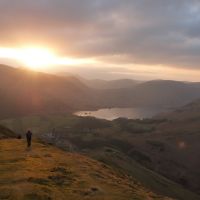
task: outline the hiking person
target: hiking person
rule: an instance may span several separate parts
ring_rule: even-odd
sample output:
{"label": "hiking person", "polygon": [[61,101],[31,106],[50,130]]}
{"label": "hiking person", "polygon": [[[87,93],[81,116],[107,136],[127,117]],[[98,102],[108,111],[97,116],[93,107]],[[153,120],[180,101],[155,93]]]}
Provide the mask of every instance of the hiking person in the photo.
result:
{"label": "hiking person", "polygon": [[32,134],[32,133],[29,129],[28,132],[26,134],[27,143],[27,147],[30,147],[31,146]]}

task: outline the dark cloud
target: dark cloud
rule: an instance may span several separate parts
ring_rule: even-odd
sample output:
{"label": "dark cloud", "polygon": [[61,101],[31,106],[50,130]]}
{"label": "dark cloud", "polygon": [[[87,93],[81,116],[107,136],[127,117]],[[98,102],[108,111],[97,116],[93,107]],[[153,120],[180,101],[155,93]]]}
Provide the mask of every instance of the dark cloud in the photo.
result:
{"label": "dark cloud", "polygon": [[196,0],[122,0],[42,0],[38,1],[26,0],[0,0],[0,40],[1,44],[7,44],[14,43],[19,44],[25,41],[30,41],[48,44],[51,44],[61,50],[62,54],[74,54],[82,56],[97,57],[103,60],[108,60],[113,62],[132,63],[138,63],[150,65],[164,65],[177,68],[199,69],[200,59],[200,2]]}

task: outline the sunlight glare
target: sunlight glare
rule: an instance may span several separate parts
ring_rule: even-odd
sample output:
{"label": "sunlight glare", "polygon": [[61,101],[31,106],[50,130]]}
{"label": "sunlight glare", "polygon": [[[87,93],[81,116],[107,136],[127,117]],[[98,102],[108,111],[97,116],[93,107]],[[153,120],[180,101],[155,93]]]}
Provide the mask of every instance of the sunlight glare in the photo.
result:
{"label": "sunlight glare", "polygon": [[50,50],[46,48],[36,47],[27,47],[25,48],[0,48],[0,58],[6,58],[15,60],[21,63],[27,67],[33,70],[43,70],[48,68],[49,66],[64,65],[68,66],[79,65],[94,63],[96,61],[92,59],[68,58],[69,57],[60,57],[58,56]]}

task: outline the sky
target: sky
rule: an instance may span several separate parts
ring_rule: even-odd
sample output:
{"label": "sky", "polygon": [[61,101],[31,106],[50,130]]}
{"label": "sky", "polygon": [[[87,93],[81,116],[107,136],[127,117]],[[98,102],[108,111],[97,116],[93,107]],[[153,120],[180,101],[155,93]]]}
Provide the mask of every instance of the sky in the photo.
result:
{"label": "sky", "polygon": [[[125,78],[129,78],[142,80],[163,79],[168,79],[192,81],[200,81],[200,0],[55,0],[0,0],[0,49],[8,48],[19,49],[22,47],[26,47],[34,46],[47,48],[51,50],[59,57],[53,65],[43,69],[50,72],[63,73],[73,73],[88,78],[112,79]],[[0,55],[0,62],[17,65],[13,59],[5,58]],[[67,58],[67,62],[62,61]]]}

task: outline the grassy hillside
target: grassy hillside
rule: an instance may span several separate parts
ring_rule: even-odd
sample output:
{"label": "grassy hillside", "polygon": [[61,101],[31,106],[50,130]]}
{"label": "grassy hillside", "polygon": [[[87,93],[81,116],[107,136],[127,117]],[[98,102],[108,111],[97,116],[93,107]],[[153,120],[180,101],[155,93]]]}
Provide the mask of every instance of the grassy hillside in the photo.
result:
{"label": "grassy hillside", "polygon": [[[182,174],[182,169],[179,164],[183,152],[178,149],[173,149],[173,151],[169,148],[173,143],[168,143],[172,140],[167,140],[165,136],[156,138],[155,132],[159,126],[166,123],[166,120],[133,120],[119,119],[112,122],[90,118],[84,118],[68,115],[44,115],[42,116],[32,116],[19,119],[13,119],[1,121],[1,123],[9,127],[18,133],[24,133],[27,128],[33,130],[35,136],[41,137],[45,141],[68,151],[83,153],[97,160],[99,160],[137,179],[148,188],[160,194],[183,200],[193,199],[195,200],[200,198],[200,197],[191,192],[188,191],[180,185],[175,183],[152,171],[154,170],[174,180],[188,188],[189,187],[182,183],[179,174],[173,177],[168,176],[170,173],[180,171]],[[198,179],[198,173],[193,169],[197,178],[192,177],[194,180]],[[166,163],[166,161],[170,159],[175,161]],[[150,168],[153,170],[150,170],[144,167],[145,166]],[[165,170],[164,166],[166,166],[168,170]],[[51,133],[54,128],[54,134]]]}
{"label": "grassy hillside", "polygon": [[196,195],[196,194],[189,191],[181,186],[181,185],[174,182],[158,174],[153,171],[146,168],[140,164],[130,157],[124,154],[118,150],[111,148],[104,148],[104,149],[93,151],[90,152],[90,156],[107,164],[118,170],[125,172],[131,176],[134,177],[146,187],[153,191],[155,191],[160,194],[171,197],[181,200],[199,200],[200,196]]}
{"label": "grassy hillside", "polygon": [[139,200],[168,199],[157,195],[146,189],[134,180],[125,175],[114,171],[109,167],[104,164],[77,154],[66,153],[53,147],[34,142],[31,150],[26,149],[24,140],[18,140],[11,139],[7,140],[0,140],[0,199],[21,200],[63,200],[67,199],[76,200],[85,199],[90,200],[120,200],[135,199]]}

